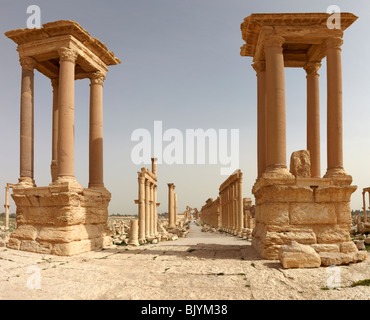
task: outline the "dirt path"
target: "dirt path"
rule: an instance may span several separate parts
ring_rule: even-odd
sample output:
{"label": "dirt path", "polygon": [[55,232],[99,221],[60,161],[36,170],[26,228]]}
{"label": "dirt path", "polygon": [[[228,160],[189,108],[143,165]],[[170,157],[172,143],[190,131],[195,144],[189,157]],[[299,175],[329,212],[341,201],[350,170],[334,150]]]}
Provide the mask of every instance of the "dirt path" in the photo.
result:
{"label": "dirt path", "polygon": [[[340,282],[341,288],[333,290],[324,290],[334,270],[329,268],[307,269],[282,269],[279,262],[260,259],[249,242],[233,236],[222,234],[201,232],[199,227],[192,223],[188,238],[181,238],[173,242],[165,242],[137,247],[123,246],[87,253],[72,257],[61,257],[49,255],[43,255],[0,248],[0,299],[119,299],[152,300],[232,299],[370,299],[370,286],[349,287],[353,282],[370,278],[370,257],[364,263],[342,266],[336,269],[337,278]],[[40,274],[40,289],[35,287],[37,274]]]}

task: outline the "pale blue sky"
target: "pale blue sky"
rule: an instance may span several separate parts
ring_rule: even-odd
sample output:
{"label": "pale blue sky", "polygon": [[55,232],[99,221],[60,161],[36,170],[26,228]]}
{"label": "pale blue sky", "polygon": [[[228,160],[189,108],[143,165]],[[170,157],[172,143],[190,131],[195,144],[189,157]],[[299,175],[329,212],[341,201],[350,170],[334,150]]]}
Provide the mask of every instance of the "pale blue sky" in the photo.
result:
{"label": "pale blue sky", "polygon": [[[75,20],[93,36],[105,43],[123,61],[121,65],[110,67],[104,87],[104,165],[105,185],[112,195],[109,213],[137,214],[137,206],[133,203],[137,196],[137,172],[142,167],[132,164],[130,154],[135,143],[130,141],[131,133],[138,128],[145,128],[152,132],[154,120],[163,120],[163,129],[176,128],[182,131],[193,128],[240,129],[240,168],[244,173],[243,197],[252,197],[251,190],[256,177],[256,77],[251,65],[253,59],[240,56],[240,48],[243,44],[240,28],[243,19],[252,13],[325,12],[328,6],[335,4],[344,12],[354,13],[360,18],[345,32],[343,50],[344,134],[344,169],[353,176],[353,183],[359,187],[352,197],[352,209],[359,209],[362,205],[361,189],[370,186],[370,109],[369,62],[370,2],[366,0],[336,1],[313,0],[309,1],[189,0],[111,0],[107,1],[87,0],[46,1],[0,0],[0,56],[2,75],[0,79],[1,117],[0,135],[2,154],[0,161],[0,186],[5,186],[6,182],[16,183],[19,175],[19,128],[20,68],[15,44],[3,35],[5,31],[26,27],[28,5],[35,4],[41,8],[41,23],[59,20]],[[168,182],[176,184],[179,211],[184,210],[187,205],[200,208],[209,197],[217,198],[219,185],[227,178],[220,175],[220,165],[159,165],[158,170],[158,190],[159,212],[167,211]],[[48,185],[50,181],[51,139],[51,116],[52,94],[50,80],[35,72],[35,179],[38,186]],[[293,151],[306,149],[306,81],[304,69],[286,69],[287,123],[287,160]],[[88,183],[88,127],[89,81],[76,81],[75,117],[75,172],[77,180],[85,187]],[[322,175],[326,170],[326,66],[324,61],[320,71],[321,107],[321,145]],[[4,199],[0,196],[0,206],[3,207]],[[11,213],[16,210],[12,201]]]}

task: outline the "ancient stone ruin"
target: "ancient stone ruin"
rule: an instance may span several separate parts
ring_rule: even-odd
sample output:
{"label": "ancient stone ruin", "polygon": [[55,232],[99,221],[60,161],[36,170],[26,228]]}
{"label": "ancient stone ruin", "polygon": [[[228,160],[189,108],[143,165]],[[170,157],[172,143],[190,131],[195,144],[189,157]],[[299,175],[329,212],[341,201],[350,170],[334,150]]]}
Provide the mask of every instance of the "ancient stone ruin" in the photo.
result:
{"label": "ancient stone ruin", "polygon": [[221,208],[222,206],[221,213],[222,228],[227,232],[232,233],[241,237],[243,230],[244,226],[243,215],[243,200],[242,187],[243,175],[241,170],[237,170],[224,181],[219,188],[219,193]]}
{"label": "ancient stone ruin", "polygon": [[219,195],[215,201],[211,198],[207,199],[206,204],[201,209],[199,216],[200,221],[205,225],[203,230],[210,230],[215,232],[218,230],[232,234],[243,238],[244,239],[250,239],[252,230],[254,226],[254,212],[251,198],[243,198],[242,191],[242,174],[241,170],[237,170],[225,180],[219,188]]}
{"label": "ancient stone ruin", "polygon": [[157,208],[160,204],[157,201],[157,169],[156,158],[152,158],[152,171],[151,171],[143,167],[139,173],[138,171],[138,195],[139,199],[134,201],[138,206],[138,225],[139,223],[138,231],[139,233],[138,238],[140,243],[144,243],[152,240],[158,237],[158,230],[157,226],[158,222],[158,217]]}
{"label": "ancient stone ruin", "polygon": [[[5,35],[16,43],[22,69],[20,117],[20,174],[19,181],[13,188],[12,197],[16,203],[17,228],[10,236],[8,247],[19,250],[58,255],[72,255],[108,245],[112,242],[106,225],[111,194],[104,186],[103,177],[103,85],[108,66],[121,63],[103,43],[93,37],[77,23],[73,21],[58,21],[44,24],[41,29],[19,29],[6,32]],[[51,183],[47,186],[37,187],[34,180],[34,69],[51,79],[53,94],[52,108],[53,112],[52,127],[52,140]],[[75,79],[90,79],[89,163],[89,188],[84,188],[76,181],[74,171],[74,87]]]}
{"label": "ancient stone ruin", "polygon": [[[370,188],[364,188],[362,193],[363,199],[363,207],[364,219],[364,223],[367,223],[366,201],[365,196],[367,192],[369,197],[369,203],[370,201]],[[370,207],[369,208],[370,210]]]}
{"label": "ancient stone ruin", "polygon": [[[337,264],[361,261],[366,258],[366,252],[357,250],[350,237],[351,216],[350,197],[357,187],[352,185],[352,177],[345,172],[343,164],[342,103],[342,81],[341,48],[343,41],[343,32],[358,18],[350,13],[341,13],[341,29],[328,29],[327,24],[329,14],[323,13],[253,14],[246,18],[241,25],[242,37],[245,42],[241,49],[241,56],[253,57],[253,67],[257,73],[258,147],[258,176],[252,190],[256,202],[255,215],[256,225],[253,230],[252,244],[262,257],[269,259],[277,259],[285,255],[280,251],[288,246],[298,244],[311,246],[322,258],[324,264]],[[285,77],[284,67],[304,68],[307,74],[307,151],[300,151],[292,156],[290,173],[287,168],[286,151]],[[321,176],[320,161],[319,70],[323,58],[327,59],[327,169],[325,175]]]}
{"label": "ancient stone ruin", "polygon": [[9,230],[9,206],[10,208],[9,199],[9,190],[10,188],[14,188],[16,186],[15,184],[7,183],[6,187],[5,188],[5,202],[4,206],[5,210],[5,230]]}
{"label": "ancient stone ruin", "polygon": [[174,191],[175,187],[176,186],[172,183],[168,183],[168,219],[169,223],[168,228],[171,229],[175,229],[177,224],[177,197]]}

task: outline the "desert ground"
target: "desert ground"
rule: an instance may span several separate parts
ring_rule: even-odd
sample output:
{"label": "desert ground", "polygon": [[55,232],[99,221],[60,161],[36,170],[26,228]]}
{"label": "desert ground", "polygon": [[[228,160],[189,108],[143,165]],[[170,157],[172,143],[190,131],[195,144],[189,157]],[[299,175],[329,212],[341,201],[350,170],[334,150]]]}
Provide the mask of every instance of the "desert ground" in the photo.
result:
{"label": "desert ground", "polygon": [[[201,227],[192,222],[187,237],[176,240],[138,246],[116,246],[102,250],[90,252],[71,257],[65,257],[32,253],[0,248],[0,299],[16,299],[29,300],[60,299],[64,300],[77,299],[170,300],[260,300],[269,299],[310,300],[343,299],[370,300],[370,286],[350,286],[355,282],[370,278],[370,256],[362,263],[340,266],[336,271],[337,288],[329,289],[328,285],[333,277],[333,269],[323,267],[311,269],[283,269],[279,261],[263,260],[255,252],[249,241],[225,234],[201,232]],[[35,280],[36,275],[40,275],[39,280]]]}

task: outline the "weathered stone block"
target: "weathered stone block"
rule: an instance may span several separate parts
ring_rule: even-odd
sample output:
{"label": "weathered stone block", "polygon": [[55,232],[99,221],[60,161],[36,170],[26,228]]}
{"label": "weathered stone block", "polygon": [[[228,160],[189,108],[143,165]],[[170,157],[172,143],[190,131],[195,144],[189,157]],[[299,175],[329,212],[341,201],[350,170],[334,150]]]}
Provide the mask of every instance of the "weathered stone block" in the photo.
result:
{"label": "weathered stone block", "polygon": [[259,197],[260,202],[256,203],[257,204],[267,202],[309,202],[313,202],[313,191],[310,187],[306,186],[289,186],[277,185],[268,186],[264,187],[260,190],[260,199]]}
{"label": "weathered stone block", "polygon": [[77,241],[66,243],[59,243],[54,245],[52,249],[52,254],[63,256],[70,256],[93,250],[96,248],[95,243],[95,239],[88,239],[90,240],[85,240]]}
{"label": "weathered stone block", "polygon": [[80,196],[76,193],[70,193],[62,192],[64,193],[55,194],[51,194],[39,198],[40,206],[45,207],[53,207],[57,206],[58,207],[71,206],[78,207],[80,204]]}
{"label": "weathered stone block", "polygon": [[77,241],[89,239],[96,238],[101,236],[102,228],[101,226],[89,225],[72,225],[74,226],[60,227],[45,227],[41,229],[39,234],[37,238],[38,241],[58,242],[60,243]]}
{"label": "weathered stone block", "polygon": [[315,201],[318,202],[350,202],[350,198],[352,194],[357,188],[357,186],[332,186],[328,187],[318,187],[315,192]]}
{"label": "weathered stone block", "polygon": [[340,243],[340,252],[345,253],[357,252],[359,250],[353,241],[348,241],[350,242],[344,242]]}
{"label": "weathered stone block", "polygon": [[290,159],[290,173],[292,174],[296,177],[311,177],[311,165],[310,152],[307,150],[302,150],[294,152],[293,152]]}
{"label": "weathered stone block", "polygon": [[289,231],[275,232],[267,232],[264,240],[262,241],[267,245],[279,245],[288,244],[293,240],[294,240],[299,243],[304,244],[313,244],[316,242],[316,238],[314,232],[310,231],[304,232],[305,231],[290,230]]}
{"label": "weathered stone block", "polygon": [[336,209],[337,221],[340,224],[351,224],[352,220],[351,215],[351,211],[350,202],[340,202],[335,204]]}
{"label": "weathered stone block", "polygon": [[14,201],[17,205],[18,206],[23,207],[27,207],[32,205],[27,196],[19,194],[14,194],[14,193],[11,195]]}
{"label": "weathered stone block", "polygon": [[313,248],[308,245],[303,245],[293,241],[290,245],[281,245],[279,252],[279,259],[284,268],[316,268],[321,266],[321,260],[319,255]]}
{"label": "weathered stone block", "polygon": [[293,224],[307,225],[324,224],[336,224],[336,217],[335,208],[334,204],[303,203],[301,204],[291,204],[290,209],[290,223]]}
{"label": "weathered stone block", "polygon": [[321,244],[328,244],[345,242],[349,242],[350,240],[350,235],[349,231],[350,231],[347,225],[315,225],[314,227],[313,225],[313,230],[316,235],[317,239],[317,243]]}
{"label": "weathered stone block", "polygon": [[51,252],[52,245],[49,243],[43,242],[39,242],[32,240],[23,240],[21,241],[20,250],[25,251],[39,253],[46,254],[50,254]]}
{"label": "weathered stone block", "polygon": [[38,231],[36,227],[31,225],[19,225],[16,230],[13,231],[11,235],[11,237],[13,237],[19,239],[35,240],[37,236],[37,233]]}
{"label": "weathered stone block", "polygon": [[110,193],[105,189],[84,189],[72,187],[68,184],[60,186],[52,186],[39,188],[17,189],[14,197],[17,207],[17,219],[18,227],[13,233],[10,238],[9,247],[15,249],[33,252],[54,254],[61,255],[71,255],[91,250],[91,249],[109,245],[112,243],[107,230],[106,224],[108,217],[108,211],[107,206],[110,199]]}
{"label": "weathered stone block", "polygon": [[284,225],[290,224],[289,223],[289,204],[285,203],[267,203],[260,205],[256,211],[256,217],[255,215],[256,220],[265,224]]}
{"label": "weathered stone block", "polygon": [[326,252],[331,252],[333,253],[340,252],[339,246],[336,244],[312,244],[311,246],[317,253]]}
{"label": "weathered stone block", "polygon": [[79,207],[63,207],[57,209],[58,213],[55,220],[55,224],[58,225],[63,225],[67,226],[86,223],[86,217],[88,210],[87,208]]}
{"label": "weathered stone block", "polygon": [[321,258],[321,265],[324,266],[339,265],[344,264],[355,263],[364,261],[367,257],[367,252],[365,251],[357,251],[359,252],[343,253],[335,253],[323,252],[319,254]]}
{"label": "weathered stone block", "polygon": [[21,242],[22,241],[16,238],[10,238],[7,244],[7,247],[11,249],[19,250],[20,248]]}

